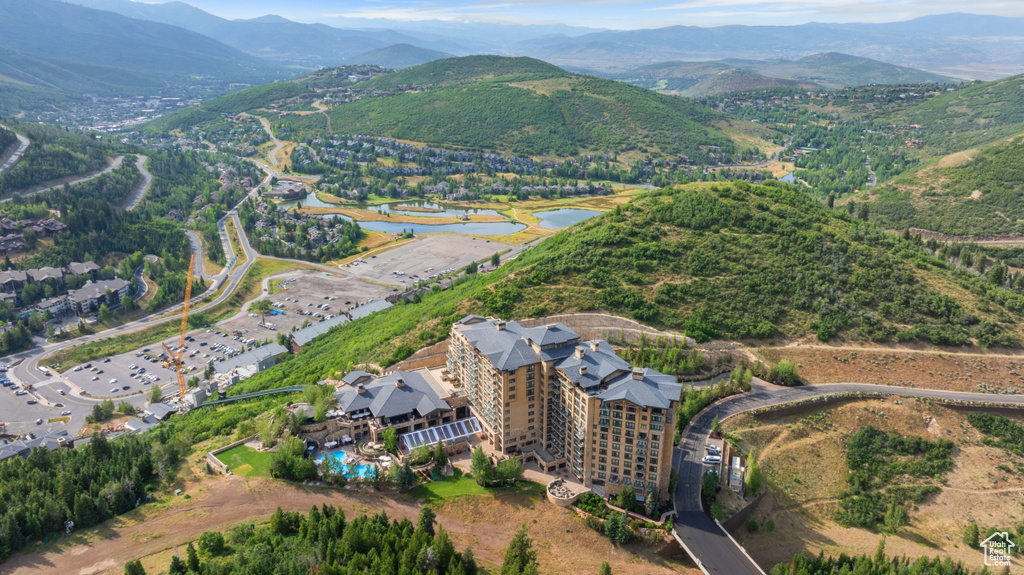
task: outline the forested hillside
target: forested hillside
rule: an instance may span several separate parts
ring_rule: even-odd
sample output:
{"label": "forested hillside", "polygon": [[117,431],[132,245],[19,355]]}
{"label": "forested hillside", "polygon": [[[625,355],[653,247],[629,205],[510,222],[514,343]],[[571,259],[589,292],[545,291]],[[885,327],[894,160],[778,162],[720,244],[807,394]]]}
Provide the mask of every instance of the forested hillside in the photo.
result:
{"label": "forested hillside", "polygon": [[888,116],[887,120],[898,125],[918,125],[924,129],[924,140],[939,153],[951,153],[1019,134],[1024,131],[1024,74],[992,82],[981,83],[959,90],[942,94],[936,97]]}
{"label": "forested hillside", "polygon": [[13,123],[4,121],[6,125],[24,134],[32,143],[21,160],[10,169],[0,174],[0,197],[5,197],[16,191],[25,189],[46,182],[64,177],[84,174],[105,168],[108,164],[108,158],[113,152],[111,144],[88,135],[76,132],[70,132],[58,127],[41,124]]}
{"label": "forested hillside", "polygon": [[[328,115],[331,133],[383,136],[416,141],[440,147],[507,152],[523,155],[573,156],[582,153],[608,154],[633,152],[638,156],[653,153],[688,155],[695,163],[729,161],[742,151],[723,129],[728,117],[689,100],[662,95],[623,83],[572,74],[552,65],[534,59],[476,56],[439,60],[358,83],[336,95],[327,113],[309,113],[309,87],[324,80],[321,73],[287,82],[246,90],[158,119],[147,126],[150,131],[162,132],[216,124],[221,114],[256,113],[269,119],[278,137],[298,141],[328,134]],[[269,111],[270,106],[290,112]]]}
{"label": "forested hillside", "polygon": [[871,212],[881,224],[894,228],[914,227],[951,235],[974,236],[1024,233],[1024,136],[989,147],[979,151],[957,154],[955,158],[933,164],[898,178],[873,192],[871,204]]}
{"label": "forested hillside", "polygon": [[683,331],[700,340],[712,338],[745,338],[800,337],[813,333],[821,342],[841,338],[878,341],[925,341],[942,345],[1007,345],[1019,342],[1017,319],[1024,310],[1024,296],[993,284],[932,255],[925,247],[821,205],[796,188],[780,184],[755,187],[742,184],[715,186],[692,185],[648,193],[602,217],[595,218],[538,246],[515,273],[515,281],[504,283],[481,299],[490,311],[504,317],[539,316],[563,310],[604,310]]}

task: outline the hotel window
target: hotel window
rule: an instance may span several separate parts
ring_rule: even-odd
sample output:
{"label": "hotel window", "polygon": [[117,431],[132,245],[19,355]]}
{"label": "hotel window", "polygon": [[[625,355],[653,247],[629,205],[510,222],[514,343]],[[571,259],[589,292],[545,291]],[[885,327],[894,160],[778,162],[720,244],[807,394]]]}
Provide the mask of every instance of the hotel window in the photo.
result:
{"label": "hotel window", "polygon": [[530,418],[529,420],[528,418],[528,423],[534,423],[535,419],[534,418]]}
{"label": "hotel window", "polygon": [[612,426],[615,427],[622,427],[622,421],[618,420],[613,420],[612,422]]}
{"label": "hotel window", "polygon": [[658,463],[658,458],[654,457],[652,458],[651,459],[651,463],[655,465]]}
{"label": "hotel window", "polygon": [[616,467],[619,465],[619,461],[616,459],[612,459],[611,461],[611,465],[614,467]]}
{"label": "hotel window", "polygon": [[626,416],[626,420],[629,421],[636,421],[636,415],[634,414],[629,414]]}
{"label": "hotel window", "polygon": [[607,449],[601,448],[599,451],[600,454],[602,455],[606,455],[607,453]]}
{"label": "hotel window", "polygon": [[602,457],[604,456],[598,458],[599,462],[602,463],[602,464],[607,462],[607,461],[606,457]]}
{"label": "hotel window", "polygon": [[623,416],[621,412],[615,412],[612,416],[616,419],[622,419]]}
{"label": "hotel window", "polygon": [[599,472],[598,475],[599,479],[605,479],[605,473],[601,472]]}
{"label": "hotel window", "polygon": [[633,450],[633,449],[632,445],[628,444],[624,447],[624,451],[627,453],[631,453]]}
{"label": "hotel window", "polygon": [[606,448],[608,444],[607,445],[607,441],[600,441],[599,445],[603,448]]}
{"label": "hotel window", "polygon": [[535,412],[533,411],[529,411],[528,414],[528,416],[534,416]]}
{"label": "hotel window", "polygon": [[[628,429],[635,429],[636,424],[633,422],[626,422],[625,426],[627,430]],[[514,396],[510,397],[514,399]]]}
{"label": "hotel window", "polygon": [[649,466],[649,471],[653,473],[656,473],[657,471],[657,467],[653,465]]}
{"label": "hotel window", "polygon": [[627,477],[631,476],[631,470],[627,468],[622,470],[622,475],[625,477]]}

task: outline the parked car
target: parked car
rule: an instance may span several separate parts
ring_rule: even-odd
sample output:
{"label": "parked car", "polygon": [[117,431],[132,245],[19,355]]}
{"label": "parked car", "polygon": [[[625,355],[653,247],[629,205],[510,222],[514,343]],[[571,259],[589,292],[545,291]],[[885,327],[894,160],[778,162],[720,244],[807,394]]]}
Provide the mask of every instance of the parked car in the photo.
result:
{"label": "parked car", "polygon": [[707,455],[702,460],[704,464],[719,464],[722,460],[721,456],[715,455]]}
{"label": "parked car", "polygon": [[69,410],[65,410],[61,412],[61,416],[69,416],[73,413]]}

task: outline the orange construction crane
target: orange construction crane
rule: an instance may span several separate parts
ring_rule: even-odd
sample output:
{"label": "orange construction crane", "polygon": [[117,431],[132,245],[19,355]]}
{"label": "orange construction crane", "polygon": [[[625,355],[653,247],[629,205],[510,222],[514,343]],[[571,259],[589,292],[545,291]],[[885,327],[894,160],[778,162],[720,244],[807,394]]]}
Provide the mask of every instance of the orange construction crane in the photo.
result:
{"label": "orange construction crane", "polygon": [[176,356],[165,343],[162,344],[168,354],[169,359],[164,362],[164,366],[170,369],[176,373],[179,387],[179,397],[183,407],[187,387],[185,377],[185,369],[182,361],[186,340],[186,335],[188,324],[188,317],[193,279],[193,271],[195,259],[195,254],[193,253],[190,260],[187,276],[179,342]]}

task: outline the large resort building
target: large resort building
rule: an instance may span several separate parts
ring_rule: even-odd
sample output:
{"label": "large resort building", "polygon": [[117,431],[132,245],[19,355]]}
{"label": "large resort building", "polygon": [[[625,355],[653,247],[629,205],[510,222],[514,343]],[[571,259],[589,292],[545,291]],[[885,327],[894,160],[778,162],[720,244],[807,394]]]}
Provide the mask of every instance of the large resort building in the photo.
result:
{"label": "large resort building", "polygon": [[608,342],[599,340],[581,342],[578,334],[561,324],[525,328],[517,323],[470,315],[452,326],[446,369],[461,386],[489,444],[494,450],[510,456],[533,458],[546,470],[566,468],[586,486],[610,495],[631,484],[640,497],[655,489],[663,499],[668,496],[675,411],[681,387],[673,377],[648,369],[636,369],[617,356]]}

